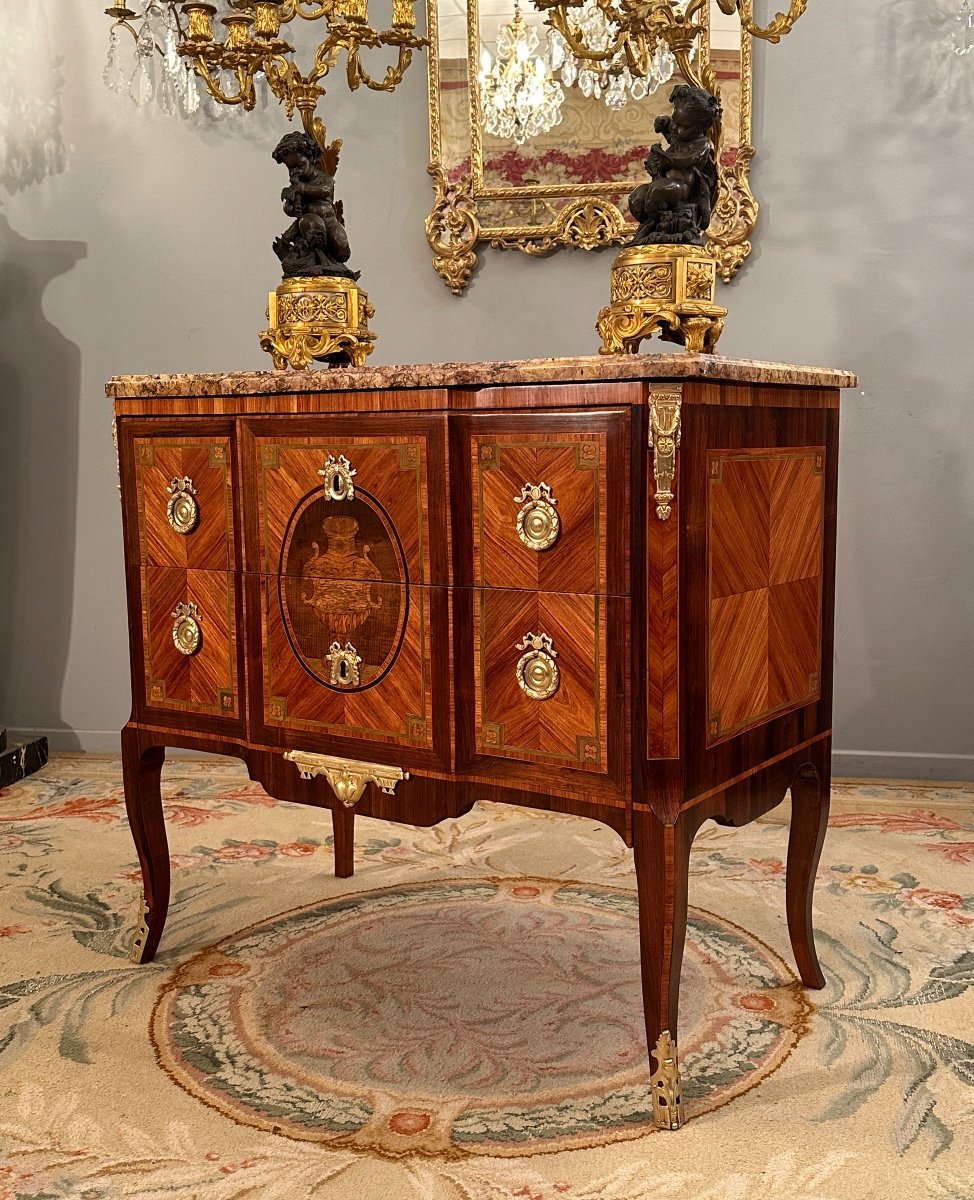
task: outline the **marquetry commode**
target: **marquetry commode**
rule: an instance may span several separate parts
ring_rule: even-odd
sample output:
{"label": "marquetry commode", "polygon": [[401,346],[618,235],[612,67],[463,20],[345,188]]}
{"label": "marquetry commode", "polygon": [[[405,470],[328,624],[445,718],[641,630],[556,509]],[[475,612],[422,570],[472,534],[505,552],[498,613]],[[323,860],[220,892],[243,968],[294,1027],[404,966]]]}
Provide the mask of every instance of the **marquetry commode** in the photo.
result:
{"label": "marquetry commode", "polygon": [[144,962],[155,955],[169,906],[169,858],[158,785],[166,745],[237,756],[272,796],[332,809],[337,875],[352,875],[353,813],[425,826],[464,814],[479,798],[553,809],[605,822],[635,848],[647,1036],[660,1064],[653,1078],[658,1121],[673,1128],[681,1122],[675,1042],[691,841],[704,819],[739,825],[777,805],[791,787],[793,808],[787,867],[787,917],[801,978],[810,988],[824,985],[811,936],[812,887],[828,811],[839,389],[856,383],[847,373],[677,354],[285,373],[124,377],[113,380],[123,502],[134,712],[122,735],[127,809],[143,872],[144,904],[135,953]]}

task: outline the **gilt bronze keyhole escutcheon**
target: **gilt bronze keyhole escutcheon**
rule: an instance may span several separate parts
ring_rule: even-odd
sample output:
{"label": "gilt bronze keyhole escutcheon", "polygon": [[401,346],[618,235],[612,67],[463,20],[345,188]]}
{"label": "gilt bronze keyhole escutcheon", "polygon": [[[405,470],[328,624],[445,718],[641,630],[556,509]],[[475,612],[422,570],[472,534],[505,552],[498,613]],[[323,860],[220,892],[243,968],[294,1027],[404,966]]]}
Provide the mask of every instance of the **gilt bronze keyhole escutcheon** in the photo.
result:
{"label": "gilt bronze keyhole escutcheon", "polygon": [[360,666],[362,659],[351,642],[346,642],[344,649],[338,641],[331,644],[326,660],[330,665],[330,682],[337,687],[358,687],[360,683]]}
{"label": "gilt bronze keyhole escutcheon", "polygon": [[323,468],[317,472],[323,477],[323,485],[326,498],[335,501],[353,500],[355,493],[355,489],[351,478],[357,474],[347,457],[341,455],[336,459],[333,455],[329,455]]}

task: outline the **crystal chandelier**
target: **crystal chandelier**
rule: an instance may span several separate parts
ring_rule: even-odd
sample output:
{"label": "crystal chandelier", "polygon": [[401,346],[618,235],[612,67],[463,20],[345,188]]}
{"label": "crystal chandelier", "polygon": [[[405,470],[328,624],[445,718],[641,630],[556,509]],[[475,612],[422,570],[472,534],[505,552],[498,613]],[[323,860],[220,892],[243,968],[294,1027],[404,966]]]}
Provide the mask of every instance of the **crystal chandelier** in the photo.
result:
{"label": "crystal chandelier", "polygon": [[530,139],[560,123],[564,92],[543,58],[535,53],[539,46],[538,32],[526,23],[515,0],[513,21],[499,27],[496,44],[497,60],[493,61],[486,45],[481,50],[481,63],[478,77],[483,125],[487,134],[523,145]]}
{"label": "crystal chandelier", "polygon": [[[345,52],[347,84],[352,91],[363,85],[372,90],[392,91],[402,79],[415,49],[428,44],[428,39],[415,34],[414,0],[392,0],[392,27],[381,31],[368,24],[368,0],[224,0],[222,40],[213,33],[218,6],[205,0],[141,0],[139,13],[120,3],[105,10],[112,22],[105,82],[113,91],[128,92],[140,107],[156,96],[164,111],[192,116],[200,107],[201,97],[209,97],[214,116],[225,106],[253,110],[265,86],[285,106],[289,119],[299,110],[306,131],[324,144],[324,126],[313,114],[325,90],[321,83]],[[299,17],[310,22],[325,18],[326,29],[307,74],[293,60],[294,48],[282,35],[282,27]],[[384,47],[396,48],[399,57],[380,79],[373,77],[364,66],[360,51]],[[134,41],[134,61],[121,50],[128,34]]]}
{"label": "crystal chandelier", "polygon": [[[620,109],[631,99],[638,101],[653,93],[673,76],[678,62],[665,41],[659,41],[648,63],[646,74],[635,73],[630,67],[624,45],[619,45],[612,57],[606,53],[619,42],[619,26],[596,0],[585,0],[574,19],[586,47],[605,56],[599,59],[578,58],[564,37],[554,29],[550,35],[552,69],[560,69],[562,82],[569,87],[576,85],[586,97],[601,98],[610,109]],[[682,10],[688,0],[674,0],[674,9]],[[689,53],[691,61],[696,51],[692,46]]]}
{"label": "crystal chandelier", "polygon": [[963,57],[974,51],[974,6],[970,0],[964,0],[955,17],[957,24],[952,33],[950,40],[950,47],[954,54]]}
{"label": "crystal chandelier", "polygon": [[[580,76],[584,69],[595,75],[584,84],[594,95],[612,91],[612,106],[619,107],[625,103],[625,93],[633,94],[630,80],[645,79],[650,91],[656,78],[678,69],[688,81],[716,94],[716,75],[709,63],[698,72],[693,65],[695,46],[705,28],[711,0],[533,0],[535,7],[547,14],[546,23],[563,40],[563,53],[577,61],[574,68]],[[788,33],[807,7],[808,0],[791,0],[788,13],[777,13],[767,26],[759,26],[754,19],[754,0],[715,0],[724,15],[739,14],[743,33],[775,43]],[[624,82],[613,85],[617,75]]]}

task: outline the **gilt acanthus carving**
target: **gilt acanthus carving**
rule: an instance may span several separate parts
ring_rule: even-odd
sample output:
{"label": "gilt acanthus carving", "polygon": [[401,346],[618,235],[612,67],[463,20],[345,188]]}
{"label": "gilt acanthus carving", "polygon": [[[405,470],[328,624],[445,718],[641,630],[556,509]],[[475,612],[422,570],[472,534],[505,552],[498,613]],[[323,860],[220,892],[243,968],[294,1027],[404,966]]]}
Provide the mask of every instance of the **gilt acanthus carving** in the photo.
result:
{"label": "gilt acanthus carving", "polygon": [[717,198],[708,232],[707,251],[717,262],[717,268],[724,282],[729,282],[737,272],[752,249],[750,238],[757,223],[759,205],[750,189],[749,178],[750,165],[755,153],[754,146],[743,145],[738,148],[734,165],[723,167],[719,174]]}
{"label": "gilt acanthus carving", "polygon": [[615,205],[597,198],[587,198],[572,201],[564,206],[551,224],[538,227],[523,226],[506,229],[502,237],[492,237],[489,244],[496,249],[516,249],[531,256],[545,256],[561,246],[569,246],[585,250],[592,250],[624,243],[633,230]]}
{"label": "gilt acanthus carving", "polygon": [[427,239],[432,250],[434,268],[455,295],[459,295],[466,286],[477,262],[476,247],[480,237],[480,224],[472,191],[471,176],[464,176],[455,181],[449,180],[442,168],[432,164],[427,168],[435,183],[436,195],[434,206],[426,220]]}

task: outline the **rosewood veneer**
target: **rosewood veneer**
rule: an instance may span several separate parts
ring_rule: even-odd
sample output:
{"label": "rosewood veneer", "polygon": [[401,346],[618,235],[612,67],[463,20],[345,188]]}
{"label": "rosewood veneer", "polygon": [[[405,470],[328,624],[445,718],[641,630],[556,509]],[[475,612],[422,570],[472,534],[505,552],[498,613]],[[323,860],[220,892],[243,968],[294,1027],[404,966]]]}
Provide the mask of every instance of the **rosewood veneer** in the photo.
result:
{"label": "rosewood veneer", "polygon": [[788,928],[803,983],[824,986],[813,940],[812,888],[828,815],[839,390],[856,382],[846,373],[682,354],[307,372],[115,378],[107,387],[115,399],[129,602],[133,713],[122,734],[126,805],[143,873],[144,903],[135,956],[150,961],[162,935],[169,899],[169,857],[158,783],[167,745],[239,757],[269,794],[333,812],[336,875],[352,875],[354,813],[424,826],[464,814],[478,798],[552,809],[605,822],[635,849],[647,1042],[660,1061],[653,1089],[659,1123],[675,1128],[682,1121],[676,1055],[690,847],[704,820],[743,825],[793,795],[786,888]]}

